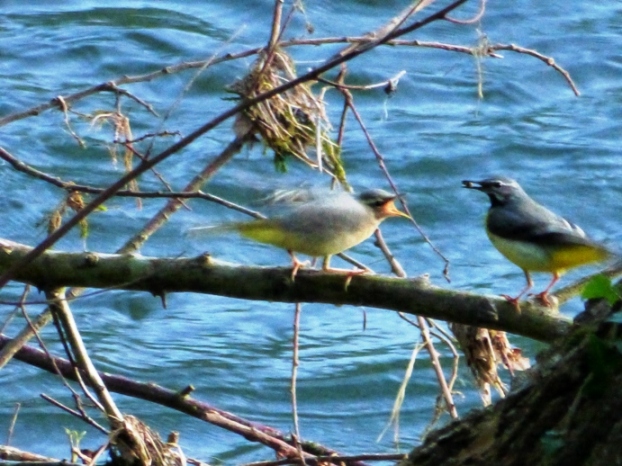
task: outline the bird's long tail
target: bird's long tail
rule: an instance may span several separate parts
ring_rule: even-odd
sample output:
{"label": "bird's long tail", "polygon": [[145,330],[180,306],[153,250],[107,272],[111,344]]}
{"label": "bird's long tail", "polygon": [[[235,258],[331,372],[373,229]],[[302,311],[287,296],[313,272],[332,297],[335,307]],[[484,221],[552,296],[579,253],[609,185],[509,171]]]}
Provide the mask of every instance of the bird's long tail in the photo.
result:
{"label": "bird's long tail", "polygon": [[190,228],[186,233],[188,237],[196,237],[216,235],[233,232],[239,232],[242,224],[242,222],[233,222],[217,225],[206,226],[196,227]]}

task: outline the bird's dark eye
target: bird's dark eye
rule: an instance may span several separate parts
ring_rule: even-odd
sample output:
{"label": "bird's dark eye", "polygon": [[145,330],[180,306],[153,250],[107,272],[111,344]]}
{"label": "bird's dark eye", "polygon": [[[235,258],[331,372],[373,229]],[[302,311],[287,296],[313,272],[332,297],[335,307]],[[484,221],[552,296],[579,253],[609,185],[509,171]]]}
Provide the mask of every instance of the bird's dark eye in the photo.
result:
{"label": "bird's dark eye", "polygon": [[500,188],[502,184],[501,182],[497,181],[496,181],[492,183],[492,186],[495,188]]}

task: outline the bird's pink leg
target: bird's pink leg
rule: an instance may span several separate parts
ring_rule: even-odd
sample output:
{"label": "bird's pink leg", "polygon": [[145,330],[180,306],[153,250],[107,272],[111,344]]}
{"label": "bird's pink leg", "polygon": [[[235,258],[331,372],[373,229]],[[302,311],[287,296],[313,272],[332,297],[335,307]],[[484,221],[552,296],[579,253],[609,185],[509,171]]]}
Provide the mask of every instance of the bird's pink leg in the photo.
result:
{"label": "bird's pink leg", "polygon": [[558,272],[554,272],[553,277],[551,281],[544,291],[535,295],[537,299],[540,299],[545,305],[550,306],[552,304],[548,298],[548,293],[551,289],[557,282],[559,280],[560,276]]}
{"label": "bird's pink leg", "polygon": [[528,271],[523,269],[523,270],[527,283],[526,285],[517,296],[513,298],[508,295],[503,294],[502,296],[509,302],[514,305],[516,309],[520,312],[519,299],[533,287],[533,282],[530,275]]}
{"label": "bird's pink leg", "polygon": [[309,264],[308,263],[307,261],[303,262],[299,261],[291,250],[288,250],[289,255],[291,256],[292,262],[292,272],[291,276],[292,282],[296,280],[295,279],[297,273],[299,269]]}
{"label": "bird's pink leg", "polygon": [[353,270],[332,268],[330,266],[330,256],[326,256],[323,261],[322,270],[326,272],[339,273],[345,273],[347,277],[344,288],[347,289],[353,277],[359,275],[365,274],[370,272],[370,269],[357,269]]}

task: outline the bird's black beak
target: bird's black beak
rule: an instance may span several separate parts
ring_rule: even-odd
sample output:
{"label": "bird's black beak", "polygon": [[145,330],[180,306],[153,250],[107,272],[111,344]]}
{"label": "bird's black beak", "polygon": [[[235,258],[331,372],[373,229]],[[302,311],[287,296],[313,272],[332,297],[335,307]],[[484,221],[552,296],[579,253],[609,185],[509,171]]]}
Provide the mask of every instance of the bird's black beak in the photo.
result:
{"label": "bird's black beak", "polygon": [[481,191],[484,187],[482,182],[476,181],[467,180],[463,180],[462,182],[463,188],[480,190]]}

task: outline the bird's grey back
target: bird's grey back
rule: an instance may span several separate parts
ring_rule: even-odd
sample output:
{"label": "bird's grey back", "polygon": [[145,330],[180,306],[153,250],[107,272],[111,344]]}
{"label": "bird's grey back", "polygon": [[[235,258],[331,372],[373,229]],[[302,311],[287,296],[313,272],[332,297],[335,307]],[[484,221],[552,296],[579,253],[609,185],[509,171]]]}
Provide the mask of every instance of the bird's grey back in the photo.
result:
{"label": "bird's grey back", "polygon": [[361,203],[348,193],[342,192],[329,192],[317,197],[315,192],[313,198],[307,202],[294,203],[284,207],[283,212],[272,218],[279,221],[291,231],[310,232],[329,232],[337,234],[352,231],[365,222],[369,222],[373,215],[372,211]]}
{"label": "bird's grey back", "polygon": [[491,207],[487,220],[490,229],[499,233],[503,236],[519,239],[527,239],[534,236],[559,233],[575,235],[579,237],[585,237],[585,234],[581,228],[536,202],[521,190],[519,194],[508,199],[505,205]]}

